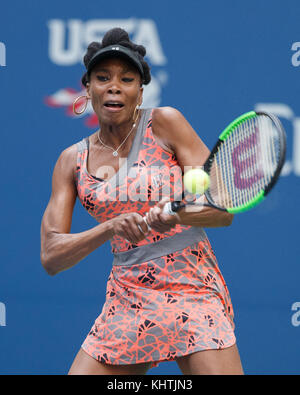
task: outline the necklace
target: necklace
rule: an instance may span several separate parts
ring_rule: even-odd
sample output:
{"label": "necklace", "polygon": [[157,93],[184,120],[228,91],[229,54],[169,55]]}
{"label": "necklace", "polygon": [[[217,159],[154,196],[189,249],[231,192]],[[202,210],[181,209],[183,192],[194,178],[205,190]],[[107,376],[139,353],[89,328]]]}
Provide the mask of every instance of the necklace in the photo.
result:
{"label": "necklace", "polygon": [[98,139],[100,143],[101,144],[105,147],[110,149],[113,150],[112,156],[113,155],[114,157],[118,156],[118,152],[134,129],[136,125],[136,122],[134,122],[130,131],[121,144],[115,149],[112,147],[108,146],[102,142],[101,138],[100,137],[100,128],[98,131]]}

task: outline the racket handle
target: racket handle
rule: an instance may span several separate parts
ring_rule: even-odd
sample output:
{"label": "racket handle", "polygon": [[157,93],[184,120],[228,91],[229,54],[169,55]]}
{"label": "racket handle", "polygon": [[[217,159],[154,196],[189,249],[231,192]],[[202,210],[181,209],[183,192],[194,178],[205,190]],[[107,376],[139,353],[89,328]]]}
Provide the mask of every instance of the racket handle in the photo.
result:
{"label": "racket handle", "polygon": [[163,214],[174,215],[175,215],[178,210],[184,206],[179,202],[173,201],[174,202],[170,202],[166,203],[163,209]]}
{"label": "racket handle", "polygon": [[[164,207],[163,208],[163,214],[174,215],[175,215],[178,210],[183,207],[185,205],[177,201],[177,202],[175,201],[166,203]],[[144,216],[143,219],[146,224],[148,228],[148,231],[150,231],[153,229],[148,224],[146,216]]]}

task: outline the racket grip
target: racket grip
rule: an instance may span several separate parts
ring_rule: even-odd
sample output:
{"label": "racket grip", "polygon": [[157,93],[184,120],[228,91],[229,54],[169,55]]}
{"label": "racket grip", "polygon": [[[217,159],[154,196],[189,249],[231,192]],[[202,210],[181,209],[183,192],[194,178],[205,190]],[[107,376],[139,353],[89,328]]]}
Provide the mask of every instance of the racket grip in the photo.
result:
{"label": "racket grip", "polygon": [[175,215],[178,210],[183,207],[181,203],[180,202],[172,201],[174,202],[170,202],[166,203],[163,209],[163,214],[174,215]]}
{"label": "racket grip", "polygon": [[[175,215],[178,210],[184,206],[183,204],[177,201],[173,202],[175,201],[166,203],[164,207],[163,208],[163,214],[174,215]],[[143,219],[147,226],[148,227],[148,231],[150,231],[153,229],[148,224],[146,216],[144,216]]]}

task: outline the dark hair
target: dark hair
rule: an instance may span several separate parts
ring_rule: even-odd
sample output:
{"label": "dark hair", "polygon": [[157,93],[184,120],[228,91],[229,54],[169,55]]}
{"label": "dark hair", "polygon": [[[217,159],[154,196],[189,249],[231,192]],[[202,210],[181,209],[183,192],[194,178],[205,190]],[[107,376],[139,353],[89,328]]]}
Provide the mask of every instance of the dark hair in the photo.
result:
{"label": "dark hair", "polygon": [[[94,42],[90,43],[84,56],[83,60],[84,64],[87,68],[90,61],[97,51],[108,46],[118,44],[128,48],[132,50],[136,55],[139,59],[142,65],[144,77],[142,83],[146,85],[151,81],[150,67],[149,67],[148,63],[143,59],[146,54],[146,50],[144,46],[134,44],[130,39],[128,33],[124,30],[120,28],[113,28],[107,32],[103,38],[102,43],[98,42]],[[89,81],[89,75],[87,71],[83,76],[81,81],[85,87]]]}

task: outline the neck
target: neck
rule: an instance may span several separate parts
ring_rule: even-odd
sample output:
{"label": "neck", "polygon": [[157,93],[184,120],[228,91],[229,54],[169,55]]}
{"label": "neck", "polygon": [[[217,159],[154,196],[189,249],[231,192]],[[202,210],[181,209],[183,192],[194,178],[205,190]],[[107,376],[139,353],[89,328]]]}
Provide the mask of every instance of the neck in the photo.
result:
{"label": "neck", "polygon": [[[140,119],[140,113],[136,120],[131,120],[127,122],[118,125],[109,123],[109,124],[104,123],[99,121],[101,139],[104,143],[116,148],[122,143],[129,133],[134,134],[134,129],[136,130],[138,124]],[[127,138],[130,140],[131,135]],[[135,128],[134,126],[135,123]]]}

